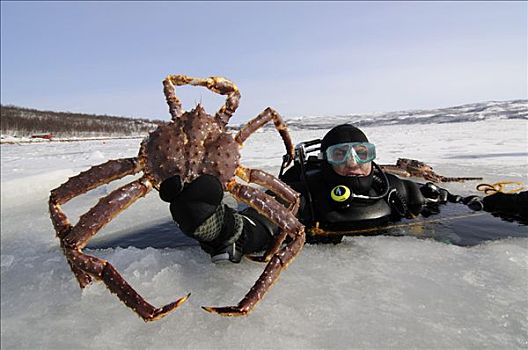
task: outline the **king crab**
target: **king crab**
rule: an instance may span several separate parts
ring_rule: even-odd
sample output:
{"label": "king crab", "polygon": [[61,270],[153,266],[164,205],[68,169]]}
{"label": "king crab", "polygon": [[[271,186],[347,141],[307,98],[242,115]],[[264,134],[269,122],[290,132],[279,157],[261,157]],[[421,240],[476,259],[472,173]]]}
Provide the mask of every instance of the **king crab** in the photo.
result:
{"label": "king crab", "polygon": [[426,180],[434,182],[459,182],[475,180],[482,180],[482,177],[446,177],[435,173],[432,167],[420,161],[406,158],[398,158],[396,165],[381,165],[381,167],[385,172],[404,177],[422,177]]}
{"label": "king crab", "polygon": [[[219,178],[225,191],[229,192],[238,200],[244,202],[276,224],[282,231],[262,260],[268,261],[264,271],[246,295],[236,306],[222,307],[202,307],[207,311],[229,316],[245,315],[250,312],[277,279],[281,271],[292,261],[302,248],[305,240],[304,227],[295,217],[300,202],[298,193],[272,175],[260,170],[247,168],[239,164],[240,154],[239,149],[248,137],[267,122],[273,121],[284,142],[291,160],[293,157],[293,146],[285,124],[277,112],[269,107],[246,124],[234,137],[226,131],[226,125],[239,104],[240,94],[235,84],[222,77],[196,78],[183,75],[169,75],[163,82],[164,92],[172,119],[168,124],[159,126],[142,143],[137,157],[113,160],[93,167],[73,177],[51,192],[49,203],[50,215],[63,252],[81,288],[88,286],[94,279],[102,281],[111,292],[146,321],[156,320],[168,314],[187,300],[188,295],[157,309],[143,299],[108,261],[85,254],[83,249],[91,238],[106,224],[137,200],[158,187],[166,179],[178,174],[184,183],[189,183],[202,174],[209,174]],[[61,206],[73,198],[104,184],[140,172],[144,173],[141,177],[115,190],[102,199],[73,225],[69,221]],[[183,111],[181,103],[175,93],[175,86],[183,85],[203,86],[214,92],[227,96],[226,102],[213,117],[207,114],[200,104],[188,112]],[[236,176],[245,181],[263,186],[276,194],[284,205],[263,191],[237,182]],[[291,237],[287,244],[282,246],[287,235]]]}

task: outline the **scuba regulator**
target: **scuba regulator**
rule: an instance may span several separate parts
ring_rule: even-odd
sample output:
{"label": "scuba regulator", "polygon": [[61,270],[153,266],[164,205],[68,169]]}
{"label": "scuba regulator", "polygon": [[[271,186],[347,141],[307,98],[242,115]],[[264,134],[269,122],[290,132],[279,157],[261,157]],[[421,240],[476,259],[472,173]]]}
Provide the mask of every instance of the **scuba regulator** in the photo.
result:
{"label": "scuba regulator", "polygon": [[349,187],[343,184],[337,185],[331,189],[330,193],[330,197],[332,201],[336,206],[345,208],[350,206],[352,202],[357,201],[376,201],[384,198],[389,195],[390,189],[389,181],[385,173],[381,169],[378,164],[372,161],[373,167],[377,170],[376,175],[380,174],[381,193],[377,195],[365,195],[357,194]]}

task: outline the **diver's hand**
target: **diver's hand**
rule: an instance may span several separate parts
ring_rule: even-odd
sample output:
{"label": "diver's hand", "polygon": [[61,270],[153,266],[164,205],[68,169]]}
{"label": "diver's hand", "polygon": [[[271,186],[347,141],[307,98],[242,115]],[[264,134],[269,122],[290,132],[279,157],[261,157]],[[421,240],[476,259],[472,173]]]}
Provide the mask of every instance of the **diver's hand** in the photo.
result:
{"label": "diver's hand", "polygon": [[211,259],[215,263],[228,261],[236,263],[240,262],[243,255],[244,233],[243,235],[244,224],[242,216],[222,203],[223,197],[223,187],[220,181],[216,177],[209,175],[202,175],[188,184],[182,185],[179,177],[175,176],[164,181],[160,187],[160,197],[164,200],[170,202],[170,210],[174,220],[186,235],[199,241],[201,248],[211,255]]}
{"label": "diver's hand", "polygon": [[159,192],[161,199],[170,203],[170,210],[173,218],[184,233],[191,234],[208,218],[216,212],[217,208],[221,205],[223,197],[223,188],[221,182],[215,177],[211,175],[201,175],[190,183],[183,185],[182,184],[179,176],[174,176],[162,182]]}
{"label": "diver's hand", "polygon": [[519,193],[506,193],[498,192],[487,196],[483,198],[484,210],[491,212],[500,212],[509,214],[514,215],[518,215],[524,218],[524,220],[528,219],[528,191],[524,191]]}
{"label": "diver's hand", "polygon": [[171,202],[179,195],[183,188],[180,176],[176,175],[163,181],[160,186],[159,193],[161,199],[166,202]]}
{"label": "diver's hand", "polygon": [[467,206],[472,210],[476,211],[480,211],[484,209],[484,206],[482,198],[478,196],[472,195],[474,196],[470,196],[463,198],[461,202]]}

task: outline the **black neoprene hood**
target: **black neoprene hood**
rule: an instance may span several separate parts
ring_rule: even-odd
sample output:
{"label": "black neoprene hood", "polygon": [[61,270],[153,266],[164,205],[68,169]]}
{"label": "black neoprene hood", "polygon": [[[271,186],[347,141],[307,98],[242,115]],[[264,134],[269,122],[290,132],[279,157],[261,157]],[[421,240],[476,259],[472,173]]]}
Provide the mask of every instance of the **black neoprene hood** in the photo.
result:
{"label": "black neoprene hood", "polygon": [[368,142],[368,139],[364,133],[358,128],[352,125],[348,124],[343,124],[335,127],[328,132],[323,138],[321,142],[321,151],[325,152],[327,148],[333,145],[342,143],[353,142]]}
{"label": "black neoprene hood", "polygon": [[[329,163],[325,161],[322,166],[322,171],[324,176],[324,180],[329,187],[331,189],[339,185],[343,185],[349,188],[354,193],[363,195],[368,194],[372,184],[373,175],[373,171],[371,170],[370,174],[365,176],[344,176],[337,174]],[[321,151],[326,159],[325,153],[327,148],[333,145],[350,142],[368,142],[366,135],[358,128],[349,124],[343,124],[335,127],[328,132],[323,138],[321,142]]]}

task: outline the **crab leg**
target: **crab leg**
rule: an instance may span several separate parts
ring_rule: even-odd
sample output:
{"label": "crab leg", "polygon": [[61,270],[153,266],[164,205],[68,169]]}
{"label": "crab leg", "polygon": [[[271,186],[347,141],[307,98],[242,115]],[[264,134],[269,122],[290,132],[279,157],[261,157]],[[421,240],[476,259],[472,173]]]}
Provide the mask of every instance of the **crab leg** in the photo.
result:
{"label": "crab leg", "polygon": [[250,183],[254,183],[265,187],[276,194],[285,201],[288,206],[289,211],[296,215],[300,204],[300,195],[276,177],[261,170],[255,169],[251,169],[240,166],[236,169],[235,174],[243,180]]}
{"label": "crab leg", "polygon": [[294,149],[291,138],[289,134],[287,126],[280,115],[276,111],[269,107],[261,113],[256,117],[244,125],[244,126],[237,134],[234,139],[238,144],[242,145],[245,140],[252,134],[268,122],[273,120],[275,127],[280,134],[286,148],[287,153],[290,157],[289,161],[286,166],[294,159]]}
{"label": "crab leg", "polygon": [[[277,178],[263,171],[256,169],[249,169],[242,167],[238,167],[235,174],[245,181],[263,186],[270,190],[289,204],[288,210],[294,215],[296,215],[300,204],[300,195]],[[271,245],[263,256],[250,256],[249,259],[260,262],[267,262],[280,248],[289,232],[282,229],[276,237],[272,245]]]}
{"label": "crab leg", "polygon": [[152,185],[148,181],[141,178],[115,190],[105,197],[99,200],[99,202],[86,213],[81,216],[78,222],[63,239],[64,242],[67,247],[78,249],[83,249],[86,245],[91,237],[95,235],[98,231],[120,213],[132,204],[138,199],[146,195],[152,189]]}
{"label": "crab leg", "polygon": [[[112,265],[101,259],[84,254],[82,250],[90,239],[94,235],[105,225],[121,212],[137,200],[147,194],[152,188],[150,182],[143,177],[115,190],[101,200],[85,214],[81,216],[78,223],[73,227],[67,221],[66,217],[59,204],[65,202],[64,198],[71,198],[71,192],[60,193],[65,197],[59,197],[62,201],[56,198],[62,186],[52,193],[50,200],[50,208],[51,216],[57,230],[62,229],[61,234],[58,233],[63,251],[73,271],[79,282],[81,288],[85,287],[95,278],[103,281],[112,293],[117,294],[118,298],[131,308],[146,321],[156,320],[164,316],[187,300],[188,295],[176,301],[161,308],[156,308],[145,301],[122,277]],[[77,182],[78,178],[69,181]],[[100,179],[101,182],[108,179]],[[74,186],[67,182],[68,186]]]}
{"label": "crab leg", "polygon": [[87,192],[102,185],[124,177],[128,175],[132,175],[139,172],[142,168],[138,161],[137,157],[132,158],[127,158],[108,161],[102,164],[94,166],[87,170],[75,176],[68,179],[68,181],[57,188],[51,191],[50,200],[58,204],[63,204],[75,197]]}
{"label": "crab leg", "polygon": [[432,167],[420,161],[412,159],[402,158],[398,158],[396,165],[381,165],[381,167],[384,171],[395,175],[407,177],[415,176],[416,177],[420,177],[433,182],[458,182],[478,180],[482,180],[482,177],[446,177],[435,173]]}
{"label": "crab leg", "polygon": [[160,308],[157,308],[145,301],[143,297],[133,289],[112,265],[106,261],[83,253],[80,250],[63,247],[68,260],[95,278],[103,281],[109,290],[113,293],[130,308],[134,310],[145,322],[160,319],[184,303],[189,298],[190,294],[179,299]]}
{"label": "crab leg", "polygon": [[178,118],[183,114],[181,103],[175,93],[175,86],[187,85],[202,86],[216,93],[228,96],[225,102],[216,114],[215,118],[221,125],[225,126],[228,122],[230,118],[238,107],[240,98],[240,93],[237,86],[229,80],[221,77],[195,78],[184,75],[169,75],[163,82],[164,88],[164,92],[173,121]]}
{"label": "crab leg", "polygon": [[412,177],[412,176],[425,178],[423,179],[434,182],[460,182],[469,181],[482,180],[482,177],[447,177],[439,175],[432,171],[427,171],[417,172],[419,171],[411,172],[403,169],[398,166],[394,165],[380,165],[383,171],[389,173],[402,177]]}
{"label": "crab leg", "polygon": [[[142,170],[137,158],[129,158],[125,159],[111,160],[105,163],[92,167],[88,170],[68,179],[68,181],[57,188],[51,191],[49,202],[49,208],[52,222],[55,228],[57,236],[61,241],[71,231],[72,227],[67,217],[61,209],[60,205],[79,195],[97,187],[128,175],[134,174]],[[91,283],[91,277],[79,269],[68,261],[73,272],[82,288]]]}
{"label": "crab leg", "polygon": [[290,211],[284,212],[284,207],[280,204],[272,197],[254,188],[231,181],[227,186],[228,190],[237,199],[253,207],[260,213],[273,222],[278,224],[279,228],[288,233],[294,237],[288,244],[272,256],[264,271],[247,294],[236,306],[222,307],[202,307],[206,311],[219,314],[225,316],[240,316],[248,314],[263,297],[277,280],[282,270],[286,268],[293,260],[303,247],[305,240],[305,236],[304,227]]}

